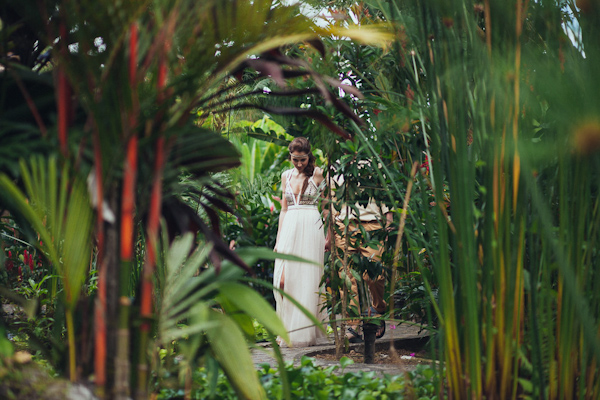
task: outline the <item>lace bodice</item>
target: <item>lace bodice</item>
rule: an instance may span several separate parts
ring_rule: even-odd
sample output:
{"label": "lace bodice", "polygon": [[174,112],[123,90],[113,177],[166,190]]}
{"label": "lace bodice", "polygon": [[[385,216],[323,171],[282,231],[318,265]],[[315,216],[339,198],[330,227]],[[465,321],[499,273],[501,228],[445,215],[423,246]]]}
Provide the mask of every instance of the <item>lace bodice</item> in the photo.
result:
{"label": "lace bodice", "polygon": [[324,180],[318,187],[315,183],[312,176],[309,179],[308,184],[304,192],[300,195],[296,197],[293,192],[290,182],[291,174],[293,170],[288,170],[286,177],[286,182],[285,197],[289,206],[300,205],[312,205],[316,206],[319,197],[325,185],[325,181]]}

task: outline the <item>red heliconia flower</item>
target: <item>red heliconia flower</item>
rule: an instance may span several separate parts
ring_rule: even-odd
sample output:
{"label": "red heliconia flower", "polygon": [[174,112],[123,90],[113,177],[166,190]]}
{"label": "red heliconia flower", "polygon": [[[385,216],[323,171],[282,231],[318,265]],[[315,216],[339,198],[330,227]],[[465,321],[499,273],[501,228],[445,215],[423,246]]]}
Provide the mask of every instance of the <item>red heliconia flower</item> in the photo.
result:
{"label": "red heliconia flower", "polygon": [[18,270],[18,280],[21,281],[23,280],[22,267],[23,266],[19,265]]}
{"label": "red heliconia flower", "polygon": [[7,271],[12,271],[13,267],[14,269],[14,264],[12,260],[11,261],[12,255],[12,254],[10,250],[8,252],[8,257],[5,261],[5,267]]}
{"label": "red heliconia flower", "polygon": [[381,113],[382,110],[376,108],[372,110],[374,111],[373,112],[376,116],[380,113]]}
{"label": "red heliconia flower", "polygon": [[29,267],[31,272],[33,272],[34,268],[33,256],[31,254],[29,257]]}

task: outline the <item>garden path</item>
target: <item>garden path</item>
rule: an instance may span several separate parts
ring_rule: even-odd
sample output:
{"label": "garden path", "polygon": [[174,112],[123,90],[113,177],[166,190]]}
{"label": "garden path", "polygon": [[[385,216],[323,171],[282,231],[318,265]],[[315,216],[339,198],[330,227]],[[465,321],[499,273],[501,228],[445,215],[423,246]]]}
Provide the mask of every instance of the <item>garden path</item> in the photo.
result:
{"label": "garden path", "polygon": [[[320,357],[326,354],[335,354],[335,346],[332,334],[331,336],[320,340],[315,346],[303,347],[280,348],[285,362],[293,361],[294,365],[299,365],[303,356],[315,357],[315,365],[326,367],[340,364],[334,357]],[[376,351],[388,349],[393,340],[397,351],[403,348],[404,343],[413,342],[426,338],[429,334],[425,329],[420,332],[419,326],[403,324],[391,329],[392,325],[387,323],[386,334],[381,338],[376,340]],[[386,374],[397,375],[402,374],[406,371],[412,369],[418,364],[427,360],[408,356],[400,358],[398,363],[384,363],[366,364],[357,362],[344,368],[344,372],[361,371],[374,371],[380,374]],[[278,365],[273,355],[273,351],[270,347],[270,343],[260,345],[260,347],[252,350],[253,360],[256,366],[266,363],[274,367]],[[363,342],[349,345],[350,350],[362,354],[364,347]]]}

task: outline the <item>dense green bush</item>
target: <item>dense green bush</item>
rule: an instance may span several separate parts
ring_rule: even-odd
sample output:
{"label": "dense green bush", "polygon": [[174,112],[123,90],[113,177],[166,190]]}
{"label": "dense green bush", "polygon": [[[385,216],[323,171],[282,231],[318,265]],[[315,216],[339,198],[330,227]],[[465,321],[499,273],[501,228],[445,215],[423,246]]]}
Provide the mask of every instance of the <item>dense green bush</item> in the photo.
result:
{"label": "dense green bush", "polygon": [[[395,317],[404,320],[412,321],[432,327],[437,327],[438,323],[438,318],[432,311],[431,299],[432,299],[425,286],[421,272],[414,271],[406,274],[400,277],[397,283],[398,286],[394,293],[395,309]],[[433,298],[437,300],[437,289],[432,289]]]}

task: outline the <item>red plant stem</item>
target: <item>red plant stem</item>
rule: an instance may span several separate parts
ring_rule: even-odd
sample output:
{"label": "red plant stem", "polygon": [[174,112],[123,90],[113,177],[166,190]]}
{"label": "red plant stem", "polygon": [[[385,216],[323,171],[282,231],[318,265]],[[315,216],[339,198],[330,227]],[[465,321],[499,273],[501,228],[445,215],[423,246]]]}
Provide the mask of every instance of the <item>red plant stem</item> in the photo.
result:
{"label": "red plant stem", "polygon": [[164,62],[159,65],[158,71],[157,82],[159,92],[157,98],[159,104],[163,103],[166,96],[165,90],[167,73],[167,68]]}
{"label": "red plant stem", "polygon": [[146,394],[148,378],[148,364],[146,358],[146,353],[148,344],[150,328],[150,319],[152,315],[152,303],[153,283],[152,278],[154,273],[156,260],[156,249],[160,217],[160,210],[162,190],[162,169],[164,164],[165,146],[165,140],[162,136],[157,139],[153,183],[150,202],[150,207],[147,226],[147,252],[143,272],[141,290],[141,297],[140,312],[142,321],[140,327],[140,350],[138,362],[138,394],[137,398],[145,398]]}
{"label": "red plant stem", "polygon": [[137,62],[138,28],[134,22],[130,29],[130,47],[129,70],[129,79],[132,92],[132,97],[133,109],[129,117],[129,129],[131,129],[127,145],[126,162],[124,174],[122,207],[121,214],[121,257],[122,261],[131,261],[133,257],[134,219],[135,201],[135,184],[137,173],[137,155],[138,139],[137,135],[134,131],[137,119],[137,108],[135,92],[137,71]]}
{"label": "red plant stem", "polygon": [[[63,156],[66,157],[68,153],[67,138],[68,127],[71,114],[71,89],[68,82],[67,77],[64,71],[63,66],[59,65],[57,69],[57,88],[58,102],[57,106],[58,118],[58,135],[60,150]],[[66,54],[67,46],[67,29],[65,23],[61,22],[59,29],[60,31],[61,41],[63,44],[63,50]]]}
{"label": "red plant stem", "polygon": [[36,122],[41,133],[42,137],[46,137],[48,132],[46,127],[38,110],[34,102],[29,93],[23,84],[19,76],[10,68],[9,71],[13,77],[25,100]]}
{"label": "red plant stem", "polygon": [[121,257],[122,261],[131,261],[133,256],[134,219],[135,201],[135,183],[137,172],[137,152],[138,140],[137,135],[132,135],[129,139],[127,145],[127,154],[123,187],[123,198],[121,218]]}
{"label": "red plant stem", "polygon": [[152,276],[154,270],[156,259],[156,246],[158,238],[158,232],[160,217],[160,207],[162,196],[162,169],[164,162],[164,151],[165,141],[164,137],[158,137],[156,144],[156,150],[153,185],[151,195],[147,232],[148,232],[148,240],[147,259],[144,268],[144,284],[148,285],[149,291],[142,291],[142,298],[141,311],[142,317],[151,315],[151,304]]}
{"label": "red plant stem", "polygon": [[128,124],[123,130],[128,134],[121,203],[120,261],[119,318],[119,325],[117,333],[117,356],[115,360],[115,394],[117,398],[130,398],[130,335],[129,326],[131,302],[129,298],[129,284],[132,264],[134,255],[135,197],[136,178],[137,174],[138,142],[138,136],[136,130],[138,112],[139,108],[137,94],[137,75],[138,26],[135,22],[130,25],[129,50],[129,84],[131,92],[132,106],[128,118]]}
{"label": "red plant stem", "polygon": [[97,215],[96,221],[97,253],[98,285],[98,293],[95,306],[95,326],[96,330],[95,335],[95,383],[98,390],[103,393],[106,382],[106,343],[107,338],[106,323],[106,307],[107,301],[106,294],[106,273],[104,265],[104,236],[103,213],[103,200],[102,169],[102,155],[99,134],[97,127],[94,130],[95,179],[96,189]]}
{"label": "red plant stem", "polygon": [[104,393],[104,387],[106,383],[106,359],[107,353],[106,349],[107,333],[105,316],[106,306],[106,286],[105,267],[98,270],[98,292],[95,304],[94,325],[95,331],[94,341],[95,339],[95,356],[94,360],[95,380],[95,385],[100,396]]}
{"label": "red plant stem", "polygon": [[132,23],[130,29],[130,40],[129,47],[130,51],[129,64],[129,78],[130,84],[133,89],[136,82],[137,70],[138,66],[137,62],[138,50],[138,27],[136,23]]}
{"label": "red plant stem", "polygon": [[[152,313],[152,299],[153,285],[152,278],[154,273],[156,261],[156,250],[160,220],[160,210],[162,199],[162,178],[164,162],[166,152],[165,147],[165,140],[164,136],[159,136],[156,143],[156,149],[153,181],[147,227],[147,252],[143,272],[141,288],[141,295],[140,312],[142,321],[140,328],[140,350],[138,362],[138,373],[137,398],[145,398],[146,394],[148,378],[148,364],[146,358],[146,352],[148,344],[150,328],[150,320]],[[163,56],[158,65],[158,75],[157,80],[158,98],[159,106],[164,100],[165,96],[164,89],[166,85],[167,72],[166,63],[166,57],[163,52]]]}
{"label": "red plant stem", "polygon": [[115,389],[117,396],[128,398],[130,390],[130,358],[129,324],[130,314],[129,283],[133,258],[134,236],[135,186],[137,171],[137,151],[138,141],[137,134],[132,134],[129,139],[127,145],[127,155],[125,163],[121,213],[121,226],[120,251],[121,255],[119,289],[120,296],[119,301],[119,327],[117,335],[117,356],[115,360],[115,368],[116,374]]}
{"label": "red plant stem", "polygon": [[[163,136],[159,136],[156,143],[156,148],[154,174],[150,203],[149,215],[147,228],[149,244],[147,252],[147,261],[144,267],[144,284],[148,290],[142,290],[142,298],[141,311],[142,317],[151,315],[151,307],[152,273],[153,275],[156,259],[156,242],[158,239],[158,231],[160,219],[160,206],[162,198],[162,170],[164,162],[164,152],[165,140]],[[164,95],[163,91],[166,84],[166,80],[167,72],[166,63],[163,58],[158,67],[158,80],[157,84],[159,92],[158,100],[161,104],[164,100]]]}

